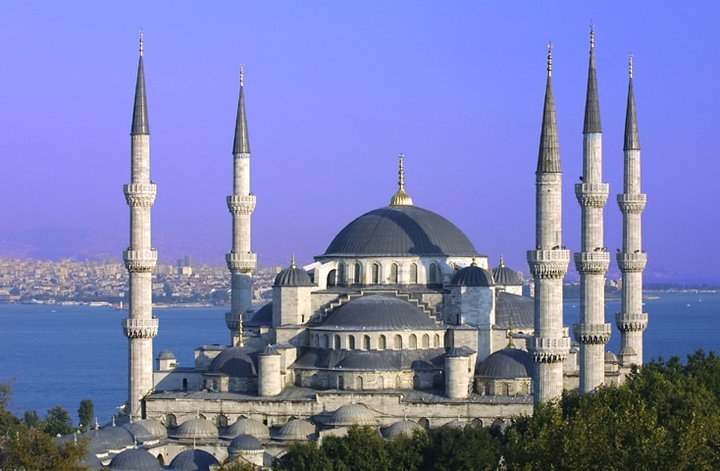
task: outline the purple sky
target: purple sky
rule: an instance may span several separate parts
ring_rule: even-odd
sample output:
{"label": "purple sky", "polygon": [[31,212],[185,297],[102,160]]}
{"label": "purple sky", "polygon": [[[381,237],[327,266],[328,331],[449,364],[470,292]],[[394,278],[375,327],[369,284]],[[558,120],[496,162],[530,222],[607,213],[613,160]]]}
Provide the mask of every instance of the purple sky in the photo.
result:
{"label": "purple sky", "polygon": [[547,41],[554,42],[554,81],[564,173],[564,240],[569,249],[579,250],[579,208],[572,189],[581,173],[582,125],[591,21],[595,24],[604,149],[604,179],[612,188],[606,211],[606,245],[613,253],[621,241],[621,215],[614,200],[622,185],[622,144],[627,86],[627,55],[633,52],[643,165],[643,188],[650,200],[644,215],[644,239],[651,271],[658,276],[720,280],[718,230],[720,96],[717,92],[720,3],[708,1],[681,8],[678,2],[433,2],[411,1],[284,2],[94,1],[4,1],[0,7],[0,39],[4,72],[0,89],[0,249],[8,253],[75,255],[81,245],[118,258],[127,243],[128,212],[121,186],[129,181],[129,135],[140,28],[145,31],[145,61],[152,140],[152,174],[160,189],[153,211],[153,239],[162,260],[173,261],[188,252],[198,261],[220,262],[230,247],[231,220],[224,199],[231,191],[232,165],[231,149],[241,62],[246,65],[246,94],[252,152],[252,189],[259,201],[253,217],[253,247],[263,264],[287,264],[293,250],[303,264],[324,251],[337,231],[361,213],[386,205],[396,189],[398,152],[406,153],[407,190],[417,205],[441,214],[457,224],[495,265],[502,253],[510,266],[527,272],[525,251],[534,246],[534,181],[544,89]]}

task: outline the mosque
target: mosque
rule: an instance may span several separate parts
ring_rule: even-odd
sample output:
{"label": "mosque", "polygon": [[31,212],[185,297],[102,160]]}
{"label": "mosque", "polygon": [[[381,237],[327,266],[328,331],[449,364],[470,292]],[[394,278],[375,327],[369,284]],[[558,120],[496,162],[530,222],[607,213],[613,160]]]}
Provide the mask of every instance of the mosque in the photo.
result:
{"label": "mosque", "polygon": [[432,427],[460,427],[470,423],[490,425],[519,414],[531,414],[534,403],[552,401],[566,389],[591,391],[601,385],[620,383],[632,365],[642,365],[642,334],[648,318],[642,311],[642,273],[647,259],[641,244],[641,215],[647,196],[640,191],[640,150],[633,87],[631,58],[624,147],[625,186],[617,198],[624,222],[623,248],[615,255],[623,277],[622,311],[615,316],[623,347],[617,355],[605,350],[612,326],[604,320],[604,282],[611,258],[603,243],[603,211],[610,189],[602,180],[602,140],[592,31],[584,129],[583,176],[574,189],[582,211],[582,250],[573,256],[581,278],[581,321],[571,328],[562,324],[562,282],[572,255],[562,242],[562,178],[552,83],[552,51],[548,49],[546,89],[536,176],[536,245],[527,255],[533,286],[500,259],[495,266],[451,220],[415,205],[405,187],[403,155],[399,159],[397,188],[388,190],[388,206],[371,210],[350,221],[310,265],[299,266],[294,259],[275,278],[272,301],[256,310],[251,304],[252,278],[258,260],[251,247],[251,218],[257,198],[250,191],[250,147],[242,70],[233,151],[233,193],[226,198],[232,221],[232,247],[226,258],[231,278],[231,309],[226,315],[230,344],[198,346],[193,367],[178,366],[174,353],[166,350],[153,357],[152,340],[160,326],[152,314],[151,283],[158,252],[151,246],[151,209],[157,188],[150,178],[149,126],[141,43],[131,134],[132,144],[131,182],[123,187],[131,215],[130,245],[123,255],[130,275],[129,317],[122,324],[129,341],[129,424],[94,431],[90,461],[118,469],[210,469],[212,464],[235,458],[266,466],[290,444],[344,433],[351,425],[370,425],[388,438]]}

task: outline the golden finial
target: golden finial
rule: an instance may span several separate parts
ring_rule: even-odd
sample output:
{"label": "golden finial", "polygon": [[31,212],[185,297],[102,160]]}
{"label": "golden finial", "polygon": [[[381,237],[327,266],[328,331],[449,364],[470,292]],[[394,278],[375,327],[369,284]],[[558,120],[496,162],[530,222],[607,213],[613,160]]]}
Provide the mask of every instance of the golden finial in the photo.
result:
{"label": "golden finial", "polygon": [[142,56],[143,56],[144,50],[144,35],[142,30],[140,31],[139,46],[139,55]]}
{"label": "golden finial", "polygon": [[505,266],[504,260],[504,256],[505,255],[501,254],[499,263],[499,267],[501,267],[501,268]]}
{"label": "golden finial", "polygon": [[404,154],[400,153],[399,156],[399,177],[398,182],[399,188],[396,194],[392,197],[391,202],[391,206],[409,206],[413,205],[412,199],[406,192],[404,188],[405,179],[404,176]]}
{"label": "golden finial", "polygon": [[245,75],[244,68],[244,64],[241,64],[240,69],[240,86],[243,87],[244,85],[244,73]]}
{"label": "golden finial", "polygon": [[476,256],[473,256],[471,264],[471,266],[477,266]]}
{"label": "golden finial", "polygon": [[508,344],[506,348],[510,349],[514,349],[515,347],[513,341],[513,337],[514,335],[513,330],[512,315],[508,320],[508,330],[507,332]]}
{"label": "golden finial", "polygon": [[591,49],[593,49],[595,45],[595,40],[594,25],[591,21],[590,30],[590,45]]}
{"label": "golden finial", "polygon": [[633,56],[631,52],[629,55],[629,78],[633,79]]}
{"label": "golden finial", "polygon": [[552,47],[553,47],[551,42],[548,42],[547,49],[548,47],[547,60],[547,70],[548,76],[549,78],[552,74]]}
{"label": "golden finial", "polygon": [[296,259],[296,257],[294,251],[291,255],[291,263],[290,268],[293,269],[297,268]]}

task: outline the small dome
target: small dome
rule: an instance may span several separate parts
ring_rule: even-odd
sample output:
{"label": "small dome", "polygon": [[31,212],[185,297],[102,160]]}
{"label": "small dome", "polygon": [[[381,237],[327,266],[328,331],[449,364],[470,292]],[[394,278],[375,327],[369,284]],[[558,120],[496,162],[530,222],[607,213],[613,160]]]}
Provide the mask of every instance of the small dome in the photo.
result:
{"label": "small dome", "polygon": [[268,427],[258,420],[246,418],[240,418],[234,423],[226,428],[222,435],[222,438],[231,439],[241,435],[251,435],[260,439],[269,439],[270,435]]}
{"label": "small dome", "polygon": [[443,428],[462,429],[467,425],[467,422],[461,421],[459,419],[455,419],[442,425]]}
{"label": "small dome", "polygon": [[336,410],[328,424],[335,426],[348,426],[357,425],[361,426],[368,425],[376,425],[376,415],[363,404],[346,404]]}
{"label": "small dome", "polygon": [[159,360],[174,360],[177,358],[176,357],[173,352],[167,349],[165,349],[160,352],[157,358]]}
{"label": "small dome", "polygon": [[383,430],[383,436],[386,438],[391,439],[401,435],[411,437],[417,432],[425,432],[424,428],[417,423],[409,420],[403,420],[394,423],[388,427]]}
{"label": "small dome", "polygon": [[117,471],[162,471],[162,468],[158,460],[149,452],[143,449],[129,449],[120,453],[113,458],[109,465],[109,469]]}
{"label": "small dome", "polygon": [[275,356],[280,355],[280,354],[276,348],[270,344],[268,344],[260,355],[263,356]]}
{"label": "small dome", "polygon": [[180,471],[209,471],[211,466],[219,465],[219,462],[213,455],[206,451],[198,449],[192,449],[183,451],[173,458],[168,468],[169,470]]}
{"label": "small dome", "polygon": [[604,357],[604,361],[607,363],[618,363],[618,359],[616,355],[612,352],[608,351],[606,351]]}
{"label": "small dome", "polygon": [[120,426],[130,432],[133,436],[134,440],[140,443],[144,443],[148,441],[158,440],[158,437],[153,436],[151,432],[143,425],[138,423],[127,423]]}
{"label": "small dome", "polygon": [[501,258],[498,266],[492,269],[492,272],[496,285],[513,286],[523,286],[523,281],[521,277],[518,272],[509,268],[505,266],[503,257]]}
{"label": "small dome", "polygon": [[82,436],[90,438],[90,450],[99,453],[105,452],[109,450],[123,450],[134,445],[134,438],[132,433],[126,429],[120,426],[109,426],[98,430],[90,430],[84,433]]}
{"label": "small dome", "polygon": [[281,271],[276,277],[274,283],[273,287],[288,287],[311,286],[315,286],[310,277],[304,269],[297,267],[294,256],[293,256],[290,267]]}
{"label": "small dome", "polygon": [[478,365],[475,375],[490,378],[507,379],[533,377],[534,365],[532,357],[527,351],[511,348],[507,348],[494,352]]}
{"label": "small dome", "polygon": [[251,358],[249,350],[244,347],[231,347],[223,350],[211,363],[208,370],[211,373],[218,373],[225,374],[232,377],[248,377],[257,376],[256,362]]}
{"label": "small dome", "polygon": [[275,437],[277,440],[286,441],[300,440],[304,441],[309,440],[315,435],[315,426],[311,423],[305,420],[299,419],[295,419],[288,422],[282,426]]}
{"label": "small dome", "polygon": [[494,285],[492,273],[474,264],[470,265],[470,266],[463,268],[456,273],[453,278],[451,283],[452,285],[474,287],[489,287]]}
{"label": "small dome", "polygon": [[218,439],[218,431],[216,426],[211,421],[198,417],[187,420],[180,425],[171,436],[171,438],[190,440],[197,439]]}
{"label": "small dome", "polygon": [[241,434],[234,438],[229,445],[228,448],[231,454],[235,454],[240,453],[244,451],[254,451],[263,450],[263,446],[259,439],[251,435],[245,434]]}
{"label": "small dome", "polygon": [[148,430],[151,435],[152,436],[159,439],[166,438],[167,436],[167,430],[165,426],[159,421],[154,419],[143,419],[135,422],[135,424],[141,425]]}
{"label": "small dome", "polygon": [[321,325],[325,328],[344,330],[379,330],[432,329],[437,328],[435,321],[417,306],[396,297],[379,295],[367,295],[352,300],[335,309]]}

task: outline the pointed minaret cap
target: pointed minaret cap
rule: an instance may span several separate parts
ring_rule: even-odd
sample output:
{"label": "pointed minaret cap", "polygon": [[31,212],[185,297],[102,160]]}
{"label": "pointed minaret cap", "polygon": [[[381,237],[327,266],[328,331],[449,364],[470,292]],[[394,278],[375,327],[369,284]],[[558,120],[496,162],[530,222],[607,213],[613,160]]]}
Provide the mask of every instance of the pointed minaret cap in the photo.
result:
{"label": "pointed minaret cap", "polygon": [[624,144],[624,150],[640,150],[640,146],[638,124],[633,85],[633,56],[629,55],[629,83],[625,125]]}
{"label": "pointed minaret cap", "polygon": [[561,169],[558,134],[554,98],[552,84],[552,44],[548,42],[547,67],[547,76],[545,96],[538,160],[536,173],[561,173]]}
{"label": "pointed minaret cap", "polygon": [[594,52],[595,38],[594,28],[591,24],[590,37],[590,54],[588,76],[586,99],[583,134],[594,133],[602,133],[599,104],[599,97],[596,73],[595,54]]}
{"label": "pointed minaret cap", "polygon": [[135,93],[133,114],[131,128],[131,135],[150,134],[147,106],[143,59],[144,47],[144,40],[142,31],[141,30],[139,44],[139,59]]}
{"label": "pointed minaret cap", "polygon": [[249,142],[247,121],[245,109],[244,86],[244,65],[241,65],[240,70],[240,88],[237,112],[233,150],[233,154],[250,154],[250,147]]}
{"label": "pointed minaret cap", "polygon": [[390,204],[392,206],[412,206],[413,202],[410,196],[405,192],[404,185],[404,154],[400,153],[399,156],[399,181],[398,179],[399,188],[397,192],[392,196]]}

